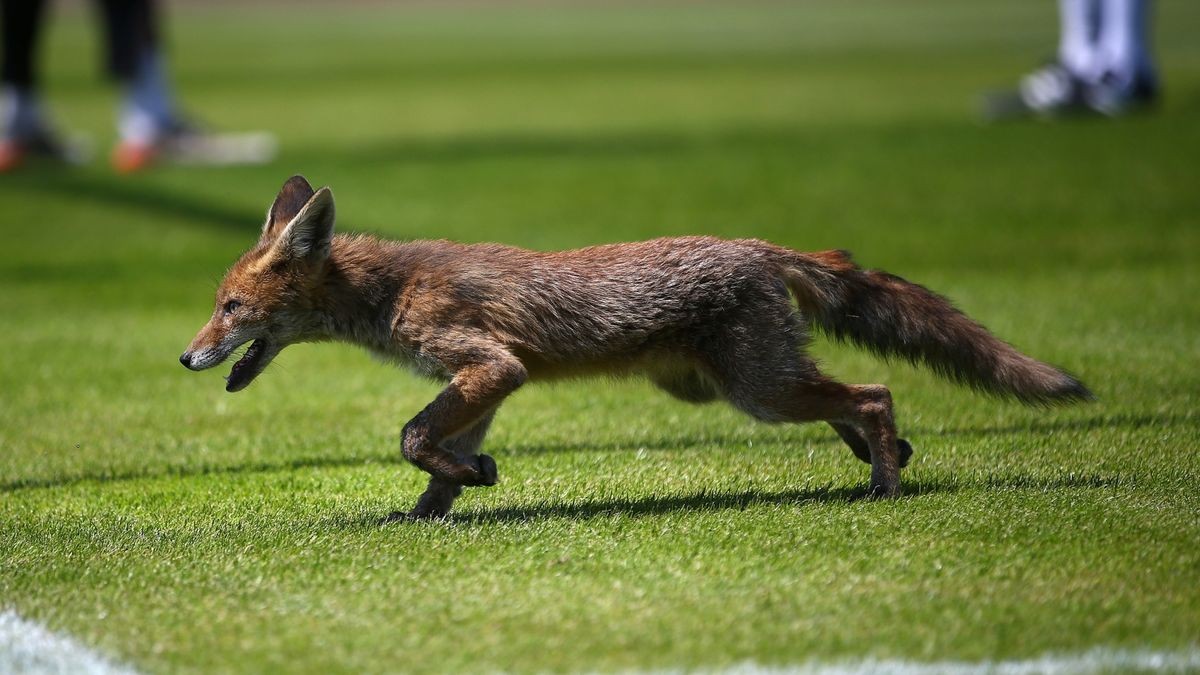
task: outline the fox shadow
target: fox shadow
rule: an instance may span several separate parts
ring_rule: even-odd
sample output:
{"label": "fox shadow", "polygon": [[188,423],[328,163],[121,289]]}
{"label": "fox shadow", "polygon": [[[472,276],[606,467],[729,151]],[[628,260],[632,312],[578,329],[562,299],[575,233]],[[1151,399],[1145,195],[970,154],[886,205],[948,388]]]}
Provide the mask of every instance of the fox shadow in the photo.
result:
{"label": "fox shadow", "polygon": [[[703,491],[689,495],[651,496],[632,499],[621,498],[577,503],[543,503],[527,506],[502,507],[493,509],[467,510],[449,515],[449,521],[471,524],[481,524],[553,519],[585,520],[616,515],[639,517],[658,515],[679,511],[691,512],[736,510],[743,511],[754,506],[802,506],[806,504],[835,503],[849,504],[867,499],[867,491],[863,488],[823,486],[814,488],[786,490],[777,492],[750,490],[723,493]],[[933,484],[914,484],[907,487],[913,497],[946,487]]]}
{"label": "fox shadow", "polygon": [[[1096,474],[1072,475],[1050,479],[1039,479],[1024,475],[992,476],[972,481],[942,480],[919,480],[904,482],[904,495],[897,500],[872,500],[865,487],[827,486],[779,491],[747,490],[732,492],[711,492],[704,490],[688,495],[652,496],[558,503],[540,502],[528,505],[469,509],[454,512],[438,522],[469,525],[482,525],[560,519],[583,521],[598,518],[618,516],[636,518],[682,512],[745,510],[762,506],[802,507],[820,504],[902,503],[936,494],[949,494],[965,490],[1028,489],[1051,491],[1063,489],[1096,489],[1116,486],[1121,483],[1117,479]],[[388,516],[362,516],[334,522],[338,525],[356,527],[385,526],[403,523],[416,524],[429,521],[417,521],[393,514]]]}

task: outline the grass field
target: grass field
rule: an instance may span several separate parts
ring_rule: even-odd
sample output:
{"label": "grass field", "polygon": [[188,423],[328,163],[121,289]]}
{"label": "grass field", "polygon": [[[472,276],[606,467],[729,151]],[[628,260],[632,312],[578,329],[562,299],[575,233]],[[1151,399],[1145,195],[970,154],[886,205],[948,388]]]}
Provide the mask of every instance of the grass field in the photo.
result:
{"label": "grass field", "polygon": [[[1118,120],[980,126],[971,106],[980,89],[1007,83],[1053,48],[1056,26],[1051,2],[827,1],[797,4],[574,7],[209,9],[188,5],[172,15],[176,74],[190,109],[219,128],[275,130],[284,149],[272,166],[230,169],[171,168],[123,179],[103,166],[0,177],[0,605],[146,671],[599,671],[797,664],[869,657],[918,661],[1022,658],[1094,648],[1192,650],[1200,640],[1200,109],[1200,4],[1162,0],[1157,35],[1168,94],[1159,113]],[[341,345],[295,346],[245,393],[226,395],[219,371],[189,374],[175,360],[207,316],[221,271],[252,241],[278,184],[296,171],[336,189],[341,229],[555,248],[684,233],[763,237],[802,249],[849,248],[860,261],[931,285],[1023,350],[1076,372],[1098,393],[1098,403],[1047,412],[982,397],[818,340],[826,370],[849,382],[888,382],[916,457],[904,474],[908,496],[892,503],[852,500],[869,475],[826,427],[761,426],[722,406],[686,407],[637,382],[585,382],[522,390],[503,408],[485,448],[500,464],[500,485],[467,491],[448,522],[377,524],[390,511],[411,506],[425,479],[398,457],[398,431],[437,388]],[[49,36],[47,75],[61,121],[108,143],[113,93],[95,78],[95,39],[86,16],[66,13]]]}

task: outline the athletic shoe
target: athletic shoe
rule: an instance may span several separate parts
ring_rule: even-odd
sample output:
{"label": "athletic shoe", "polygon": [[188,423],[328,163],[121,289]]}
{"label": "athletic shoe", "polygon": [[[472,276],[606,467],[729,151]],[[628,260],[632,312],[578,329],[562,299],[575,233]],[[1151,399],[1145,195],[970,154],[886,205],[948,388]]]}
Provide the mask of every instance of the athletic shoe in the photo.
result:
{"label": "athletic shoe", "polygon": [[982,112],[985,121],[998,121],[1033,116],[1052,117],[1087,112],[1089,107],[1085,98],[1086,84],[1058,62],[1053,62],[1021,78],[1018,90],[1014,91],[985,94]]}
{"label": "athletic shoe", "polygon": [[984,98],[982,115],[986,121],[999,121],[1033,116],[1056,117],[1075,115],[1092,115],[1117,116],[1151,105],[1158,99],[1158,84],[1152,74],[1141,74],[1130,87],[1121,87],[1112,74],[1106,74],[1097,84],[1086,83],[1060,64],[1051,63],[1022,78],[1019,90],[988,95]]}
{"label": "athletic shoe", "polygon": [[276,142],[272,134],[261,132],[231,134],[208,132],[188,123],[176,123],[153,140],[148,142],[124,140],[118,143],[111,156],[112,167],[119,173],[132,173],[161,162],[185,165],[227,166],[268,163],[276,154]]}
{"label": "athletic shoe", "polygon": [[0,138],[0,173],[10,172],[22,166],[29,160],[46,160],[63,164],[77,165],[86,162],[88,153],[86,144],[79,140],[65,141],[45,129],[38,129],[34,133],[18,137]]}
{"label": "athletic shoe", "polygon": [[1119,84],[1113,74],[1107,72],[1097,84],[1088,87],[1084,93],[1086,104],[1094,111],[1107,116],[1116,116],[1151,107],[1157,102],[1159,92],[1157,80],[1151,75],[1140,75],[1131,86],[1124,87]]}

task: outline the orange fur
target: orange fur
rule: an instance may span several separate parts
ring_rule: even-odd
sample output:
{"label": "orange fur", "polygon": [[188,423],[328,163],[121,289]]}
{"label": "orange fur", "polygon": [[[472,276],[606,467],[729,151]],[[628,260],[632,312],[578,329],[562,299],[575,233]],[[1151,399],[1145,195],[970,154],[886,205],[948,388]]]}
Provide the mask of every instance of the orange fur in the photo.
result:
{"label": "orange fur", "polygon": [[496,464],[477,450],[502,400],[526,382],[598,374],[643,374],[671,395],[693,403],[723,399],[756,418],[771,422],[828,421],[859,458],[872,465],[870,491],[880,496],[900,493],[899,473],[912,448],[896,435],[891,395],[883,385],[845,385],[825,377],[804,353],[809,323],[880,352],[927,364],[940,374],[987,391],[1039,402],[1085,398],[1089,393],[1078,381],[1013,349],[929,290],[885,273],[859,269],[844,251],[801,253],[760,241],[681,237],[546,253],[495,244],[466,245],[445,241],[392,242],[365,236],[333,235],[334,203],[328,188],[315,191],[299,176],[289,179],[271,207],[259,242],[233,265],[219,289],[213,314],[180,360],[195,370],[216,366],[240,345],[254,341],[227,379],[230,392],[246,387],[284,346],[301,341],[339,340],[356,344],[446,383],[443,391],[405,426],[400,448],[405,458],[431,475],[429,487],[409,516],[443,516],[463,486],[494,484]]}

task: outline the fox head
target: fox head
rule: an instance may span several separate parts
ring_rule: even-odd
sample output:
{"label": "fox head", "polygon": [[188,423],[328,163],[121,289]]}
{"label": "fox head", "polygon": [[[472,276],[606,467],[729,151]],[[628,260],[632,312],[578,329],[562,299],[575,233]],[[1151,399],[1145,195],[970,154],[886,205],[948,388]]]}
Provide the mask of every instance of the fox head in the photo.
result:
{"label": "fox head", "polygon": [[318,313],[312,312],[319,281],[330,253],[335,213],[333,195],[327,186],[315,192],[305,178],[297,175],[286,181],[269,210],[259,241],[232,266],[221,283],[216,295],[213,314],[182,355],[179,361],[187,368],[198,371],[219,365],[243,344],[252,343],[244,355],[235,363],[226,379],[226,391],[235,392],[247,387],[286,345],[312,338],[319,334]]}

